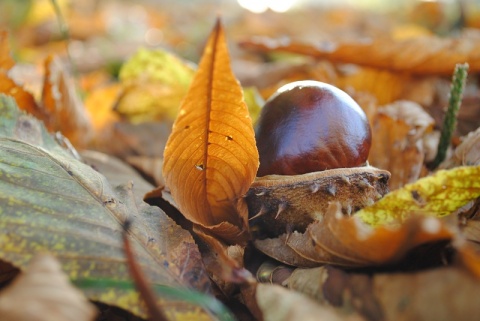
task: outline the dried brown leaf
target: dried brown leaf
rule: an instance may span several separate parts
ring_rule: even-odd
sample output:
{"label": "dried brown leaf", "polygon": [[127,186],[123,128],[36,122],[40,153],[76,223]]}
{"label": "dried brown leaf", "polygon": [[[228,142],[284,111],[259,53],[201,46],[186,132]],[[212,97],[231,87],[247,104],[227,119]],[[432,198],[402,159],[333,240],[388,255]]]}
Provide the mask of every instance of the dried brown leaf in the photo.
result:
{"label": "dried brown leaf", "polygon": [[387,170],[392,174],[389,183],[390,190],[396,189],[408,183],[414,182],[421,176],[425,155],[423,143],[423,139],[426,133],[432,130],[434,121],[419,105],[413,102],[405,101],[398,101],[380,109],[372,125],[372,129],[375,134],[372,140],[372,145],[369,157],[369,161],[373,166]]}
{"label": "dried brown leaf", "polygon": [[305,233],[295,233],[288,235],[283,235],[276,239],[270,239],[259,241],[255,241],[255,245],[264,253],[286,264],[303,267],[310,267],[314,265],[329,264],[340,266],[356,267],[375,266],[393,264],[404,258],[409,251],[423,244],[445,240],[451,240],[455,234],[442,221],[433,217],[415,216],[407,220],[403,224],[393,227],[371,227],[362,222],[358,217],[344,217],[339,203],[331,203],[322,220],[315,221],[309,225]]}
{"label": "dried brown leaf", "polygon": [[256,289],[256,297],[258,305],[263,315],[263,320],[268,321],[290,321],[303,320],[307,321],[326,320],[334,321],[338,320],[355,321],[365,320],[357,315],[352,315],[348,316],[340,313],[330,306],[320,304],[312,300],[306,296],[294,291],[290,291],[282,287],[277,285],[259,284]]}
{"label": "dried brown leaf", "polygon": [[66,321],[70,320],[85,321],[94,320],[97,312],[94,306],[84,297],[80,291],[75,288],[69,283],[67,275],[64,274],[59,263],[53,256],[45,254],[41,254],[34,257],[29,264],[27,270],[17,277],[9,287],[0,292],[0,314],[2,321],[28,321],[33,320],[44,321]]}
{"label": "dried brown leaf", "polygon": [[226,288],[231,288],[231,283],[236,283],[253,282],[254,280],[252,275],[243,266],[243,262],[244,248],[238,245],[228,245],[223,242],[213,235],[207,230],[199,226],[195,226],[193,230],[208,246],[208,250],[203,252],[203,259],[207,268],[213,275],[214,281],[225,291]]}
{"label": "dried brown leaf", "polygon": [[[280,262],[291,265],[301,267],[311,267],[318,266],[318,263],[301,255],[296,252],[291,248],[287,244],[287,238],[289,237],[286,233],[276,238],[267,239],[259,240],[255,240],[254,243],[256,248],[265,254],[275,259]],[[305,242],[303,247],[308,247],[312,242]]]}
{"label": "dried brown leaf", "polygon": [[456,38],[443,38],[436,36],[422,36],[404,39],[394,39],[385,37],[354,42],[345,42],[341,43],[329,42],[317,44],[312,44],[264,38],[257,38],[241,43],[241,47],[264,52],[277,51],[283,51],[301,54],[319,58],[327,59],[334,62],[353,63],[358,65],[422,75],[451,75],[457,63],[468,63],[472,72],[480,72],[480,45],[478,41],[478,33],[471,33],[467,32]]}
{"label": "dried brown leaf", "polygon": [[[412,273],[378,273],[371,276],[358,273],[350,273],[330,267],[321,267],[313,269],[297,269],[286,282],[287,286],[292,289],[308,295],[321,303],[328,302],[344,312],[356,311],[368,319],[376,321],[419,320],[477,320],[480,316],[480,309],[477,303],[476,295],[480,288],[480,281],[462,269],[447,267]],[[312,279],[319,280],[313,283]]]}
{"label": "dried brown leaf", "polygon": [[462,139],[462,143],[456,148],[453,154],[450,158],[440,165],[440,168],[451,168],[459,166],[469,166],[480,165],[480,127],[478,129],[470,133]]}
{"label": "dried brown leaf", "polygon": [[307,231],[316,245],[337,256],[352,261],[352,265],[379,265],[397,262],[410,250],[422,244],[444,240],[451,240],[454,234],[443,222],[434,217],[419,216],[410,218],[398,226],[392,227],[381,226],[374,228],[367,226],[356,217],[344,218],[341,212],[339,204],[332,203],[327,212],[324,222],[314,222]]}
{"label": "dried brown leaf", "polygon": [[187,95],[184,100],[165,149],[163,172],[166,184],[184,216],[192,222],[210,230],[215,234],[230,242],[238,242],[240,237],[248,228],[246,206],[241,206],[244,201],[241,197],[248,189],[255,177],[258,166],[258,159],[253,130],[247,107],[243,100],[242,91],[230,68],[229,56],[223,28],[218,21],[208,40],[197,72]]}

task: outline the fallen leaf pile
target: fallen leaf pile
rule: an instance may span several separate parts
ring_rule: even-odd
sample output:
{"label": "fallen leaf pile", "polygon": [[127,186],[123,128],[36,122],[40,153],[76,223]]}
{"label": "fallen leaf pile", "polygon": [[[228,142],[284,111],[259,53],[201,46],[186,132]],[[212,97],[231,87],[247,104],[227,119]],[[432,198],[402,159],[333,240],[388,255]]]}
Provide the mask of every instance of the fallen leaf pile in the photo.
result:
{"label": "fallen leaf pile", "polygon": [[[36,3],[18,28],[11,30],[17,47],[11,52],[12,35],[0,30],[0,320],[144,320],[152,317],[148,294],[154,293],[153,305],[169,320],[477,320],[480,316],[476,295],[480,288],[480,89],[479,30],[467,28],[441,36],[434,34],[446,26],[435,22],[429,31],[419,8],[407,26],[353,11],[330,10],[321,13],[325,27],[315,36],[306,25],[314,10],[301,19],[287,12],[282,21],[272,12],[236,20],[218,18],[208,38],[206,28],[198,22],[194,47],[204,47],[200,55],[181,55],[192,48],[176,23],[180,13],[170,16],[151,7],[99,4],[107,14],[92,13],[87,24],[87,7],[67,6],[60,0],[57,10],[64,10],[72,28],[62,30],[65,38],[53,44],[56,33],[44,26],[49,40],[34,32],[40,30],[44,7]],[[333,169],[299,175],[271,175],[256,177],[259,161],[254,128],[264,101],[284,84],[299,80],[313,80],[331,83],[351,95],[363,109],[372,127],[372,145],[367,164],[358,167]],[[454,67],[466,62],[470,68],[456,132],[448,147],[447,158],[437,169],[430,168],[438,147]],[[136,27],[122,26],[133,33],[144,25],[146,47],[133,46],[126,30],[114,54],[98,57],[98,37],[113,37],[122,28],[107,18],[128,16]],[[34,69],[25,69],[16,52],[38,62]],[[188,9],[181,4],[182,20]],[[307,31],[294,37],[299,27]],[[57,15],[61,29],[63,17]]]}

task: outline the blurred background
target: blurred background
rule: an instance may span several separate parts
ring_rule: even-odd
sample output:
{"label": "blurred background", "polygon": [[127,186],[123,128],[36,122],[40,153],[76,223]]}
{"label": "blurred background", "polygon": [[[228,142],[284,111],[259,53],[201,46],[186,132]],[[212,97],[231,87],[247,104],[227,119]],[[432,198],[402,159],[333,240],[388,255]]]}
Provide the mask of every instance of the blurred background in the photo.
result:
{"label": "blurred background", "polygon": [[[424,175],[424,163],[431,161],[435,155],[439,134],[449,96],[451,73],[456,63],[472,62],[458,120],[457,131],[453,143],[459,144],[463,136],[477,129],[480,117],[480,67],[478,63],[480,40],[480,0],[331,0],[147,0],[141,1],[119,0],[0,0],[0,28],[8,31],[10,51],[17,63],[10,70],[5,50],[0,51],[0,70],[48,108],[42,92],[50,88],[57,97],[57,87],[43,85],[53,79],[54,69],[47,58],[52,55],[62,62],[75,84],[64,87],[65,100],[66,119],[54,114],[47,117],[62,119],[50,131],[61,131],[76,147],[100,150],[123,159],[160,185],[162,177],[159,171],[165,142],[182,100],[188,88],[208,36],[217,18],[221,16],[229,44],[232,67],[244,90],[244,95],[254,124],[266,99],[281,85],[298,80],[310,79],[328,82],[344,90],[353,97],[366,112],[376,136],[369,161],[373,165],[399,174],[391,184],[392,189]],[[347,60],[315,59],[313,52],[322,50],[328,53],[346,43]],[[302,55],[271,50],[273,44],[308,44],[309,52]],[[254,43],[259,36],[266,50],[246,50],[239,43]],[[421,68],[429,65],[429,73],[413,72],[407,68],[412,65]],[[416,126],[419,119],[428,119],[426,127],[420,132]],[[358,53],[360,46],[369,49],[362,57]],[[398,127],[382,123],[387,118]]]}
{"label": "blurred background", "polygon": [[[161,47],[172,51],[186,59],[197,61],[205,39],[217,16],[221,16],[226,27],[233,55],[243,55],[234,44],[238,40],[258,35],[277,37],[290,37],[303,41],[346,40],[364,37],[404,37],[429,33],[447,35],[465,27],[480,28],[480,0],[399,0],[395,1],[375,0],[203,0],[152,0],[138,1],[116,0],[1,0],[0,5],[0,28],[10,30],[12,48],[17,60],[32,62],[42,59],[52,52],[58,53],[68,49],[71,58],[80,71],[93,70],[106,65],[112,67],[124,60],[140,47]],[[64,38],[69,38],[66,49]]]}

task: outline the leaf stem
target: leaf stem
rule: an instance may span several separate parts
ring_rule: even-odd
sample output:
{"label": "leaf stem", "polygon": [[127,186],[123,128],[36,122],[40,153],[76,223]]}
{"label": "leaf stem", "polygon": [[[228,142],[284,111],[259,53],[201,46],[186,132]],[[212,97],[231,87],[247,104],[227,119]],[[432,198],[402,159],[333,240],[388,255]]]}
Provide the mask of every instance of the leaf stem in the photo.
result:
{"label": "leaf stem", "polygon": [[445,115],[440,139],[437,150],[437,154],[430,167],[431,170],[437,168],[439,164],[445,160],[448,148],[450,145],[451,139],[456,128],[458,111],[459,111],[464,90],[469,66],[467,62],[463,64],[457,64],[453,74],[447,110]]}
{"label": "leaf stem", "polygon": [[139,265],[136,260],[130,244],[128,233],[132,222],[128,220],[124,222],[122,235],[123,241],[124,251],[127,258],[127,264],[138,291],[143,299],[147,308],[150,318],[150,320],[155,321],[169,321],[169,320],[161,309],[157,306],[155,296],[151,288],[148,284],[144,275]]}
{"label": "leaf stem", "polygon": [[59,26],[61,34],[63,39],[67,41],[71,38],[70,37],[68,26],[66,23],[59,6],[57,0],[51,0],[51,2],[55,12]]}

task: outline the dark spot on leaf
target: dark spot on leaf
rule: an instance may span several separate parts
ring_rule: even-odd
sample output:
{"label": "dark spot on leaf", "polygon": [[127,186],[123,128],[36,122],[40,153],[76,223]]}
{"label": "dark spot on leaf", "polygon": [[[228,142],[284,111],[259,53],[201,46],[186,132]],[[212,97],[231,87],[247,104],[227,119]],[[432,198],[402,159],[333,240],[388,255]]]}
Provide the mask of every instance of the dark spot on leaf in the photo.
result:
{"label": "dark spot on leaf", "polygon": [[417,204],[421,205],[425,205],[426,203],[426,202],[422,197],[417,190],[412,190],[411,193],[412,198],[414,199]]}

